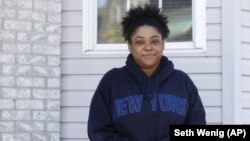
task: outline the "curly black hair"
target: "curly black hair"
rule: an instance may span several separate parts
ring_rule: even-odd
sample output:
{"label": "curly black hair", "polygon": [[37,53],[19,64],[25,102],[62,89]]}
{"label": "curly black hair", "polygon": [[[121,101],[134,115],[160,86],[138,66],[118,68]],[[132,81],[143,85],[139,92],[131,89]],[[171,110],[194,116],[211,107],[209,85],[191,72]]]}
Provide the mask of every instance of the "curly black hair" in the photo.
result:
{"label": "curly black hair", "polygon": [[152,5],[146,4],[144,7],[138,6],[129,10],[126,14],[126,16],[122,18],[122,23],[121,21],[122,29],[122,36],[124,37],[125,41],[129,41],[130,44],[131,42],[131,36],[138,27],[143,25],[147,25],[155,27],[161,34],[163,38],[167,38],[169,34],[169,29],[167,25],[168,21],[168,17],[162,13],[162,11],[157,7]]}

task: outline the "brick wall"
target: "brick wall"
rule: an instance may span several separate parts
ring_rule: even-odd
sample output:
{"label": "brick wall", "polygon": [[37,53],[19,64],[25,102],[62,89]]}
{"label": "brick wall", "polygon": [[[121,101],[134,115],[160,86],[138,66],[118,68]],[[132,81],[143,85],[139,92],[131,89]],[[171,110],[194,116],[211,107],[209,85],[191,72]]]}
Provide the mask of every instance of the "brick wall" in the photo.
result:
{"label": "brick wall", "polygon": [[0,141],[60,141],[60,55],[61,11],[61,0],[0,0]]}

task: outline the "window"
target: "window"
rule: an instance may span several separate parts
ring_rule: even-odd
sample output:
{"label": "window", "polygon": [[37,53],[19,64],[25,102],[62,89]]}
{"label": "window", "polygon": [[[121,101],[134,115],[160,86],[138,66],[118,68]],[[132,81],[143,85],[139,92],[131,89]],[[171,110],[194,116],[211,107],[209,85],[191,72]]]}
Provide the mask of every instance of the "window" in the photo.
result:
{"label": "window", "polygon": [[165,44],[165,49],[169,52],[183,52],[204,51],[206,48],[206,39],[205,4],[205,0],[83,0],[83,24],[82,28],[83,36],[82,42],[83,46],[83,53],[114,53],[127,52],[127,46],[124,40],[121,35],[121,24],[120,26],[121,19],[125,14],[128,9],[137,5],[142,5],[146,3],[156,5],[161,8],[164,13],[169,17],[169,21],[168,25],[170,29],[170,34]]}

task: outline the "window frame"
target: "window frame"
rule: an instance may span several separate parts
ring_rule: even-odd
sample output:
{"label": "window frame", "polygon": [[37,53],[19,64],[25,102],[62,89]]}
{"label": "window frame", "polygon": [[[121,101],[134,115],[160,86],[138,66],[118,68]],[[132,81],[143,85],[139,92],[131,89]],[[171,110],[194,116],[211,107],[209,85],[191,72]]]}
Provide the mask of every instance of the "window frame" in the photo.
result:
{"label": "window frame", "polygon": [[[82,3],[82,54],[128,54],[127,44],[126,43],[112,44],[98,44],[96,43],[97,39],[97,4],[97,0],[83,0]],[[189,42],[165,42],[165,47],[164,52],[173,53],[187,53],[206,52],[206,1],[204,0],[192,0],[192,9],[193,37],[193,41]],[[161,0],[160,1],[159,5],[161,8]],[[127,5],[129,4],[127,1]]]}

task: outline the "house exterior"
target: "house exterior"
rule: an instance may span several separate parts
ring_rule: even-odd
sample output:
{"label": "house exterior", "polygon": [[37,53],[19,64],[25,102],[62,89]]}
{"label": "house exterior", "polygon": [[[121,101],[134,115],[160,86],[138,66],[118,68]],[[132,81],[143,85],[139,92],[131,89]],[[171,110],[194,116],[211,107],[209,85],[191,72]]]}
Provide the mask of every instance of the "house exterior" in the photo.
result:
{"label": "house exterior", "polygon": [[[87,124],[90,101],[99,81],[105,72],[114,67],[119,67],[125,64],[126,56],[128,52],[111,48],[97,52],[92,53],[92,30],[97,30],[92,25],[93,16],[91,12],[94,4],[89,0],[0,0],[0,141],[88,141],[87,132]],[[166,50],[165,55],[171,59],[177,68],[187,72],[197,86],[206,110],[208,124],[250,124],[250,18],[250,0],[198,0],[203,2],[203,9],[196,9],[194,14],[204,22],[205,28],[198,26],[195,35],[200,34],[205,40],[201,40],[201,48],[195,48],[190,51],[183,49],[177,50]],[[205,14],[199,17],[202,10]]]}

